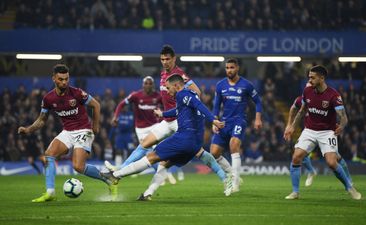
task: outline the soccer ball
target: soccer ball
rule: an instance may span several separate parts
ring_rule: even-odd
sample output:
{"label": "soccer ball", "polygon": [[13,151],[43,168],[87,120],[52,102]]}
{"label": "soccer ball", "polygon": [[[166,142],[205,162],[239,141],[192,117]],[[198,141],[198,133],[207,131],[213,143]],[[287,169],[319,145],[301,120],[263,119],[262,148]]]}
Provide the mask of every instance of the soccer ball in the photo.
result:
{"label": "soccer ball", "polygon": [[82,182],[77,179],[73,178],[66,180],[63,186],[63,190],[65,195],[68,197],[72,198],[76,198],[80,196],[83,192],[83,186]]}

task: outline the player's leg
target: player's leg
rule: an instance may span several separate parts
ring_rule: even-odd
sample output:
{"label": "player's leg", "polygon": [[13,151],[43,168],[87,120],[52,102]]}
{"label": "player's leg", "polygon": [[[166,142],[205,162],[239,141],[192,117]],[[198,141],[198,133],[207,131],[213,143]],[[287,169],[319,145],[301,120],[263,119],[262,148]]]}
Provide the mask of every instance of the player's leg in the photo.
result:
{"label": "player's leg", "polygon": [[216,134],[214,134],[210,148],[210,153],[213,155],[217,162],[226,173],[232,173],[232,168],[230,164],[226,159],[226,158],[222,156],[223,149],[222,145],[223,146],[227,145],[224,143],[226,143],[220,135]]}
{"label": "player's leg", "polygon": [[343,184],[346,190],[351,194],[352,198],[357,200],[361,199],[361,195],[352,185],[351,181],[348,177],[342,166],[338,163],[338,146],[337,135],[336,137],[333,131],[325,131],[323,132],[319,132],[318,139],[319,137],[319,146],[328,166],[332,169],[335,175]]}
{"label": "player's leg", "polygon": [[[67,153],[68,149],[67,145],[62,142],[61,140],[65,141],[65,143],[69,143],[67,141],[67,135],[63,132],[61,132],[50,144],[48,148],[45,153],[46,166],[45,169],[46,191],[41,197],[32,200],[32,202],[40,202],[51,201],[56,199],[55,194],[56,196],[55,189],[55,181],[56,171],[55,160],[57,157]],[[57,139],[58,138],[59,138],[62,140]]]}
{"label": "player's leg", "polygon": [[168,161],[163,161],[159,163],[157,170],[152,179],[149,186],[145,191],[145,192],[141,194],[137,200],[142,201],[151,200],[152,195],[154,194],[159,187],[164,182],[168,175],[168,168],[172,166],[172,164]]}
{"label": "player's leg", "polygon": [[102,173],[101,172],[102,176],[109,178],[111,174],[112,175],[114,176],[110,178],[114,181],[115,179],[118,183],[118,179],[134,174],[138,173],[152,166],[152,164],[156,163],[161,161],[158,155],[154,151],[149,153],[145,156],[139,160],[132,163],[124,167],[123,168],[112,173]]}
{"label": "player's leg", "polygon": [[299,187],[301,175],[301,164],[304,158],[315,148],[317,141],[316,142],[317,134],[313,131],[308,129],[304,129],[301,134],[294,148],[296,148],[295,149],[292,156],[292,160],[290,166],[290,173],[292,185],[292,193],[285,197],[285,199],[295,199],[299,198]]}
{"label": "player's leg", "polygon": [[[161,121],[161,122],[152,126],[153,127],[145,130],[149,130],[148,134],[144,136],[140,143],[137,147],[131,154],[124,162],[121,166],[120,169],[140,159],[145,156],[148,152],[152,150],[152,147],[160,141],[169,136],[175,131],[171,129],[170,124],[171,123],[169,123],[165,121]],[[106,167],[112,171],[113,171],[113,168],[109,168],[107,164],[106,163]],[[139,140],[140,138],[139,133],[137,133],[138,135]]]}
{"label": "player's leg", "polygon": [[303,159],[302,164],[306,169],[308,173],[307,178],[305,182],[305,186],[311,186],[313,182],[313,180],[317,173],[311,162],[310,156],[308,155]]}
{"label": "player's leg", "polygon": [[301,174],[301,164],[303,160],[303,159],[308,153],[308,152],[300,148],[295,148],[292,158],[292,161],[290,167],[290,173],[292,185],[292,192],[290,195],[286,196],[286,199],[297,199],[299,196],[299,189]]}
{"label": "player's leg", "polygon": [[236,137],[232,137],[230,140],[229,147],[230,145],[230,150],[232,162],[232,166],[233,184],[233,192],[238,192],[239,190],[240,180],[241,160],[240,151],[241,141],[240,139]]}
{"label": "player's leg", "polygon": [[205,151],[202,147],[196,155],[196,157],[200,160],[207,166],[211,168],[217,175],[220,179],[220,180],[224,182],[224,181],[227,177],[226,173],[225,172],[217,162],[212,154],[206,151]]}
{"label": "player's leg", "polygon": [[[230,172],[226,173],[215,159],[213,155],[202,148],[201,148],[199,152],[195,156],[202,161],[202,162],[213,170],[224,184],[224,192],[226,196],[229,196],[233,192],[232,175]],[[222,148],[217,145],[215,145],[215,147],[221,149],[221,150],[214,149],[215,152],[222,152],[222,149]]]}
{"label": "player's leg", "polygon": [[351,183],[352,185],[353,183],[352,178],[348,168],[348,166],[346,162],[343,158],[338,152],[337,154],[337,160],[338,162],[342,167],[347,176]]}

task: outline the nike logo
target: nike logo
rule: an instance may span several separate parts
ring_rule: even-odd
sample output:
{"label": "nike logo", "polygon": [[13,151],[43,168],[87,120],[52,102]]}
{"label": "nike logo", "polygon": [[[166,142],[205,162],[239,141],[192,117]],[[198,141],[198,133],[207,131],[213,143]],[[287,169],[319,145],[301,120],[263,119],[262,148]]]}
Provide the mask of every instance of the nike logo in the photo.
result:
{"label": "nike logo", "polygon": [[32,167],[30,166],[17,168],[11,169],[7,169],[3,166],[0,171],[0,175],[6,176],[8,175],[12,175],[26,171],[32,169]]}

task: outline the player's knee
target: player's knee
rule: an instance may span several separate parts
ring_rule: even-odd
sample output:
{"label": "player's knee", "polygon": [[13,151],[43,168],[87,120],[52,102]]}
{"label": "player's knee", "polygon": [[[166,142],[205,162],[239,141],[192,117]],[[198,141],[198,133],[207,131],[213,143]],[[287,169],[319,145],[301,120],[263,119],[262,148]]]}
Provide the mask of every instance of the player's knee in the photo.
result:
{"label": "player's knee", "polygon": [[83,172],[84,174],[85,167],[86,166],[80,163],[73,163],[73,167],[76,172],[77,170],[77,172],[82,174]]}
{"label": "player's knee", "polygon": [[300,157],[302,156],[298,154],[294,154],[292,158],[292,164],[297,165],[301,165],[303,158],[304,157]]}
{"label": "player's knee", "polygon": [[335,160],[326,160],[328,167],[332,169],[333,170],[335,170],[337,167],[337,161]]}

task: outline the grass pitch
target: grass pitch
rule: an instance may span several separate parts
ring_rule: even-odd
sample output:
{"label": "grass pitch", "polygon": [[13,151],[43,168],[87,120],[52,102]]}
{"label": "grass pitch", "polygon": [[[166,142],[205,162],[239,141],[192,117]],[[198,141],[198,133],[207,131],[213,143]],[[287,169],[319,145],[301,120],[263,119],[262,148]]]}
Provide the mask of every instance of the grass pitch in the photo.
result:
{"label": "grass pitch", "polygon": [[15,224],[25,224],[30,225],[37,224],[121,224],[152,225],[156,224],[167,225],[181,224],[188,225],[204,224],[215,225],[233,224],[257,225],[261,224],[318,225],[326,224],[337,225],[360,225],[366,223],[366,176],[353,176],[357,188],[364,195],[361,201],[352,200],[335,177],[331,176],[316,176],[312,187],[305,188],[304,183],[305,176],[302,177],[299,200],[285,200],[284,197],[291,192],[291,184],[288,176],[246,176],[241,191],[226,198],[223,193],[223,186],[214,174],[206,175],[186,174],[186,179],[175,185],[167,184],[161,187],[150,202],[139,202],[135,199],[144,191],[151,179],[151,175],[146,175],[135,178],[126,178],[119,183],[120,198],[118,202],[112,202],[106,201],[108,195],[107,186],[102,183],[84,176],[75,176],[84,183],[84,192],[78,199],[70,199],[63,195],[62,190],[63,182],[71,176],[57,176],[56,181],[57,201],[44,203],[32,203],[31,199],[38,197],[44,190],[44,176],[0,176],[0,224],[8,225]]}

